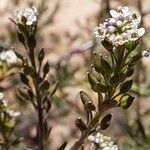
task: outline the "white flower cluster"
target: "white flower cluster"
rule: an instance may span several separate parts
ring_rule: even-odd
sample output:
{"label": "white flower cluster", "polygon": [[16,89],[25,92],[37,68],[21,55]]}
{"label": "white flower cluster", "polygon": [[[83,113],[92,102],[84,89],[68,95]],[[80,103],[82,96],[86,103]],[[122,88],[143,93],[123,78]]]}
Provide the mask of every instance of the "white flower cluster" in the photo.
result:
{"label": "white flower cluster", "polygon": [[150,58],[150,52],[148,51],[143,51],[142,54],[142,56],[146,58]]}
{"label": "white flower cluster", "polygon": [[17,62],[17,57],[14,51],[12,50],[8,50],[6,51],[2,51],[0,54],[0,61],[4,61],[5,62],[9,65],[16,64]]}
{"label": "white flower cluster", "polygon": [[111,138],[103,135],[104,134],[102,134],[98,132],[96,135],[92,135],[88,136],[88,140],[97,144],[100,146],[101,150],[118,150],[118,146],[113,144],[115,143],[112,141],[111,142]]}
{"label": "white flower cluster", "polygon": [[[4,98],[4,93],[2,92],[0,92],[0,101],[3,103],[1,103],[5,109],[5,112],[10,116],[15,118],[16,117],[20,116],[21,113],[20,112],[16,112],[13,110],[8,108],[8,106],[6,100]],[[4,110],[4,109],[3,108],[3,110]]]}
{"label": "white flower cluster", "polygon": [[[37,15],[38,17],[37,9],[34,7],[28,7],[23,10],[19,11],[18,11],[16,15],[15,20],[17,23],[22,23],[20,24],[24,23],[23,24],[25,23],[26,25],[31,25],[35,23],[36,21],[37,23]],[[24,21],[25,18],[25,22]]]}
{"label": "white flower cluster", "polygon": [[111,18],[106,19],[104,23],[100,23],[99,26],[96,27],[94,31],[95,37],[96,37],[101,41],[106,40],[113,44],[114,45],[122,45],[127,42],[139,40],[138,39],[145,34],[145,29],[141,27],[140,28],[141,20],[141,16],[136,14],[129,10],[130,9],[126,6],[123,7],[119,7],[117,11],[115,10],[110,10],[110,12]]}

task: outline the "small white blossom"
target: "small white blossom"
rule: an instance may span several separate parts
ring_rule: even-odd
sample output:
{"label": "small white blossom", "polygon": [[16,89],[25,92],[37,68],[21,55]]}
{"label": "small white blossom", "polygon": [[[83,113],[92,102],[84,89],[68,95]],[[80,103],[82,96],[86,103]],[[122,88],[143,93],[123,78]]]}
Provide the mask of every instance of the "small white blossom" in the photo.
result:
{"label": "small white blossom", "polygon": [[129,41],[135,41],[139,39],[140,37],[144,35],[145,31],[145,29],[143,28],[139,28],[139,29],[132,30],[134,29],[132,29],[127,32],[127,37]]}
{"label": "small white blossom", "polygon": [[17,23],[25,23],[23,21],[24,17],[26,20],[25,24],[27,25],[31,25],[35,23],[36,21],[37,23],[37,15],[38,17],[37,9],[34,7],[28,7],[23,10],[17,12],[15,20]]}
{"label": "small white blossom", "polygon": [[14,51],[12,50],[8,50],[6,51],[2,51],[0,54],[0,59],[1,61],[5,61],[8,65],[16,64],[17,62],[17,57]]}
{"label": "small white blossom", "polygon": [[142,56],[146,58],[150,58],[150,52],[146,51],[143,51],[142,54]]}
{"label": "small white blossom", "polygon": [[88,136],[88,140],[91,142],[96,143],[94,144],[100,145],[98,146],[102,149],[100,150],[118,150],[118,146],[113,143],[115,142],[111,141],[111,138],[103,135],[104,134],[102,134],[98,132],[99,133],[97,133],[94,135],[92,135]]}
{"label": "small white blossom", "polygon": [[16,117],[20,116],[21,113],[20,112],[16,112],[12,110],[7,110],[7,113],[12,117]]}
{"label": "small white blossom", "polygon": [[118,8],[118,10],[110,10],[110,12],[111,18],[106,19],[104,23],[102,23],[97,27],[96,27],[94,31],[95,35],[99,40],[101,43],[104,39],[105,40],[111,43],[115,46],[121,45],[126,43],[129,42],[136,41],[145,34],[145,29],[140,26],[141,22],[141,16],[133,13],[127,6],[125,6],[123,7]]}

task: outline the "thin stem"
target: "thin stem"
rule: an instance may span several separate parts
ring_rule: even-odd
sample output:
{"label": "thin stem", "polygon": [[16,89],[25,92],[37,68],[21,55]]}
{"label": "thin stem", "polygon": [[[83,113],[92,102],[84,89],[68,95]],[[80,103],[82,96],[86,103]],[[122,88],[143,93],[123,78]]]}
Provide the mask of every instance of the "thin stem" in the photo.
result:
{"label": "thin stem", "polygon": [[37,134],[38,144],[38,148],[39,150],[43,150],[43,112],[41,100],[41,96],[39,92],[38,85],[38,79],[35,80],[34,81],[33,79],[36,92],[37,104],[37,111],[38,117],[37,130]]}
{"label": "thin stem", "polygon": [[[35,90],[36,94],[37,103],[37,107],[34,108],[37,108],[38,119],[37,128],[37,140],[38,150],[43,150],[43,111],[42,107],[41,98],[40,92],[38,86],[39,82],[39,78],[37,73],[36,72],[34,77],[32,77]],[[29,55],[31,63],[32,63],[32,65],[35,69],[36,70],[35,60],[34,53],[34,49],[30,49],[29,54],[31,55]]]}
{"label": "thin stem", "polygon": [[97,124],[99,121],[100,115],[101,117],[102,112],[98,112],[100,113],[97,113],[93,119],[91,121],[86,131],[82,133],[81,137],[76,141],[70,149],[71,150],[79,150],[77,149],[81,147],[80,146],[84,143],[84,141],[89,135],[92,129],[97,126]]}

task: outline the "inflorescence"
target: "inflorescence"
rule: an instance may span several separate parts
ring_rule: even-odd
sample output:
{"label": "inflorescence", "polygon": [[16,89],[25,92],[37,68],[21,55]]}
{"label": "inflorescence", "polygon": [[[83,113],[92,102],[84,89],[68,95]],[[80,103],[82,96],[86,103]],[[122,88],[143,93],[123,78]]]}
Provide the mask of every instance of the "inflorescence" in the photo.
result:
{"label": "inflorescence", "polygon": [[118,146],[113,143],[115,142],[111,141],[111,138],[103,135],[104,134],[97,132],[99,133],[97,133],[94,135],[90,135],[88,138],[88,140],[98,145],[99,145],[99,147],[103,150],[118,150]]}
{"label": "inflorescence", "polygon": [[14,51],[10,49],[10,50],[0,52],[0,61],[7,63],[8,66],[12,66],[10,65],[15,64],[17,63],[17,57]]}
{"label": "inflorescence", "polygon": [[14,20],[16,24],[20,23],[21,24],[25,24],[29,26],[30,25],[32,25],[37,22],[37,15],[38,17],[37,9],[34,7],[28,7],[23,10],[19,11],[18,11],[16,15]]}
{"label": "inflorescence", "polygon": [[131,41],[135,41],[139,39],[140,37],[144,35],[145,31],[145,29],[141,27],[141,16],[134,13],[126,6],[122,7],[119,7],[117,11],[115,10],[110,10],[110,12],[111,18],[106,19],[104,23],[100,23],[99,26],[96,27],[94,31],[95,37],[99,39],[101,42],[105,40],[109,42],[113,45],[115,46],[122,45],[126,43]]}

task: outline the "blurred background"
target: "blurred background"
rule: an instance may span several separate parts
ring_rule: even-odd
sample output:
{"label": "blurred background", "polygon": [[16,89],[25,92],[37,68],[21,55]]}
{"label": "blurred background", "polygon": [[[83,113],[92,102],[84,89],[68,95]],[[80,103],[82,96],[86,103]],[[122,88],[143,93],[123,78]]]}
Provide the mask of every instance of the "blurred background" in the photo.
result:
{"label": "blurred background", "polygon": [[[47,150],[55,150],[65,141],[69,141],[68,147],[73,143],[74,139],[78,137],[79,133],[74,124],[76,118],[80,116],[85,117],[82,105],[80,100],[79,93],[82,90],[88,92],[96,101],[96,95],[92,91],[87,81],[87,77],[86,73],[89,69],[92,62],[91,53],[95,51],[105,54],[106,52],[101,45],[96,43],[93,34],[93,28],[109,16],[109,10],[113,8],[115,9],[119,6],[127,5],[131,9],[138,12],[142,15],[143,22],[142,23],[146,29],[146,33],[142,41],[141,49],[146,50],[150,50],[150,32],[150,0],[70,0],[0,0],[0,48],[13,46],[16,50],[23,54],[25,53],[22,46],[17,39],[16,28],[8,18],[13,18],[17,10],[21,10],[28,6],[33,5],[38,9],[39,15],[37,38],[37,54],[41,48],[44,48],[47,55],[45,61],[48,60],[51,65],[51,69],[50,74],[51,78],[51,82],[59,81],[59,87],[54,97],[53,105],[50,113],[49,114],[49,126],[52,126],[52,130],[48,145],[47,146]],[[150,59],[143,58],[136,67],[136,70],[134,76],[135,82],[131,90],[132,94],[136,96],[136,99],[132,105],[127,111],[119,108],[110,111],[113,115],[113,120],[110,127],[104,131],[104,134],[111,137],[119,146],[120,150],[150,150],[150,93]],[[21,114],[17,119],[16,129],[15,131],[17,135],[24,137],[24,140],[20,147],[15,149],[23,150],[29,148],[33,148],[35,144],[36,130],[36,113],[30,104],[22,102],[16,95],[16,89],[20,82],[17,74],[14,69],[12,77],[0,82],[0,88],[5,89],[5,96],[14,109],[21,112]]]}

